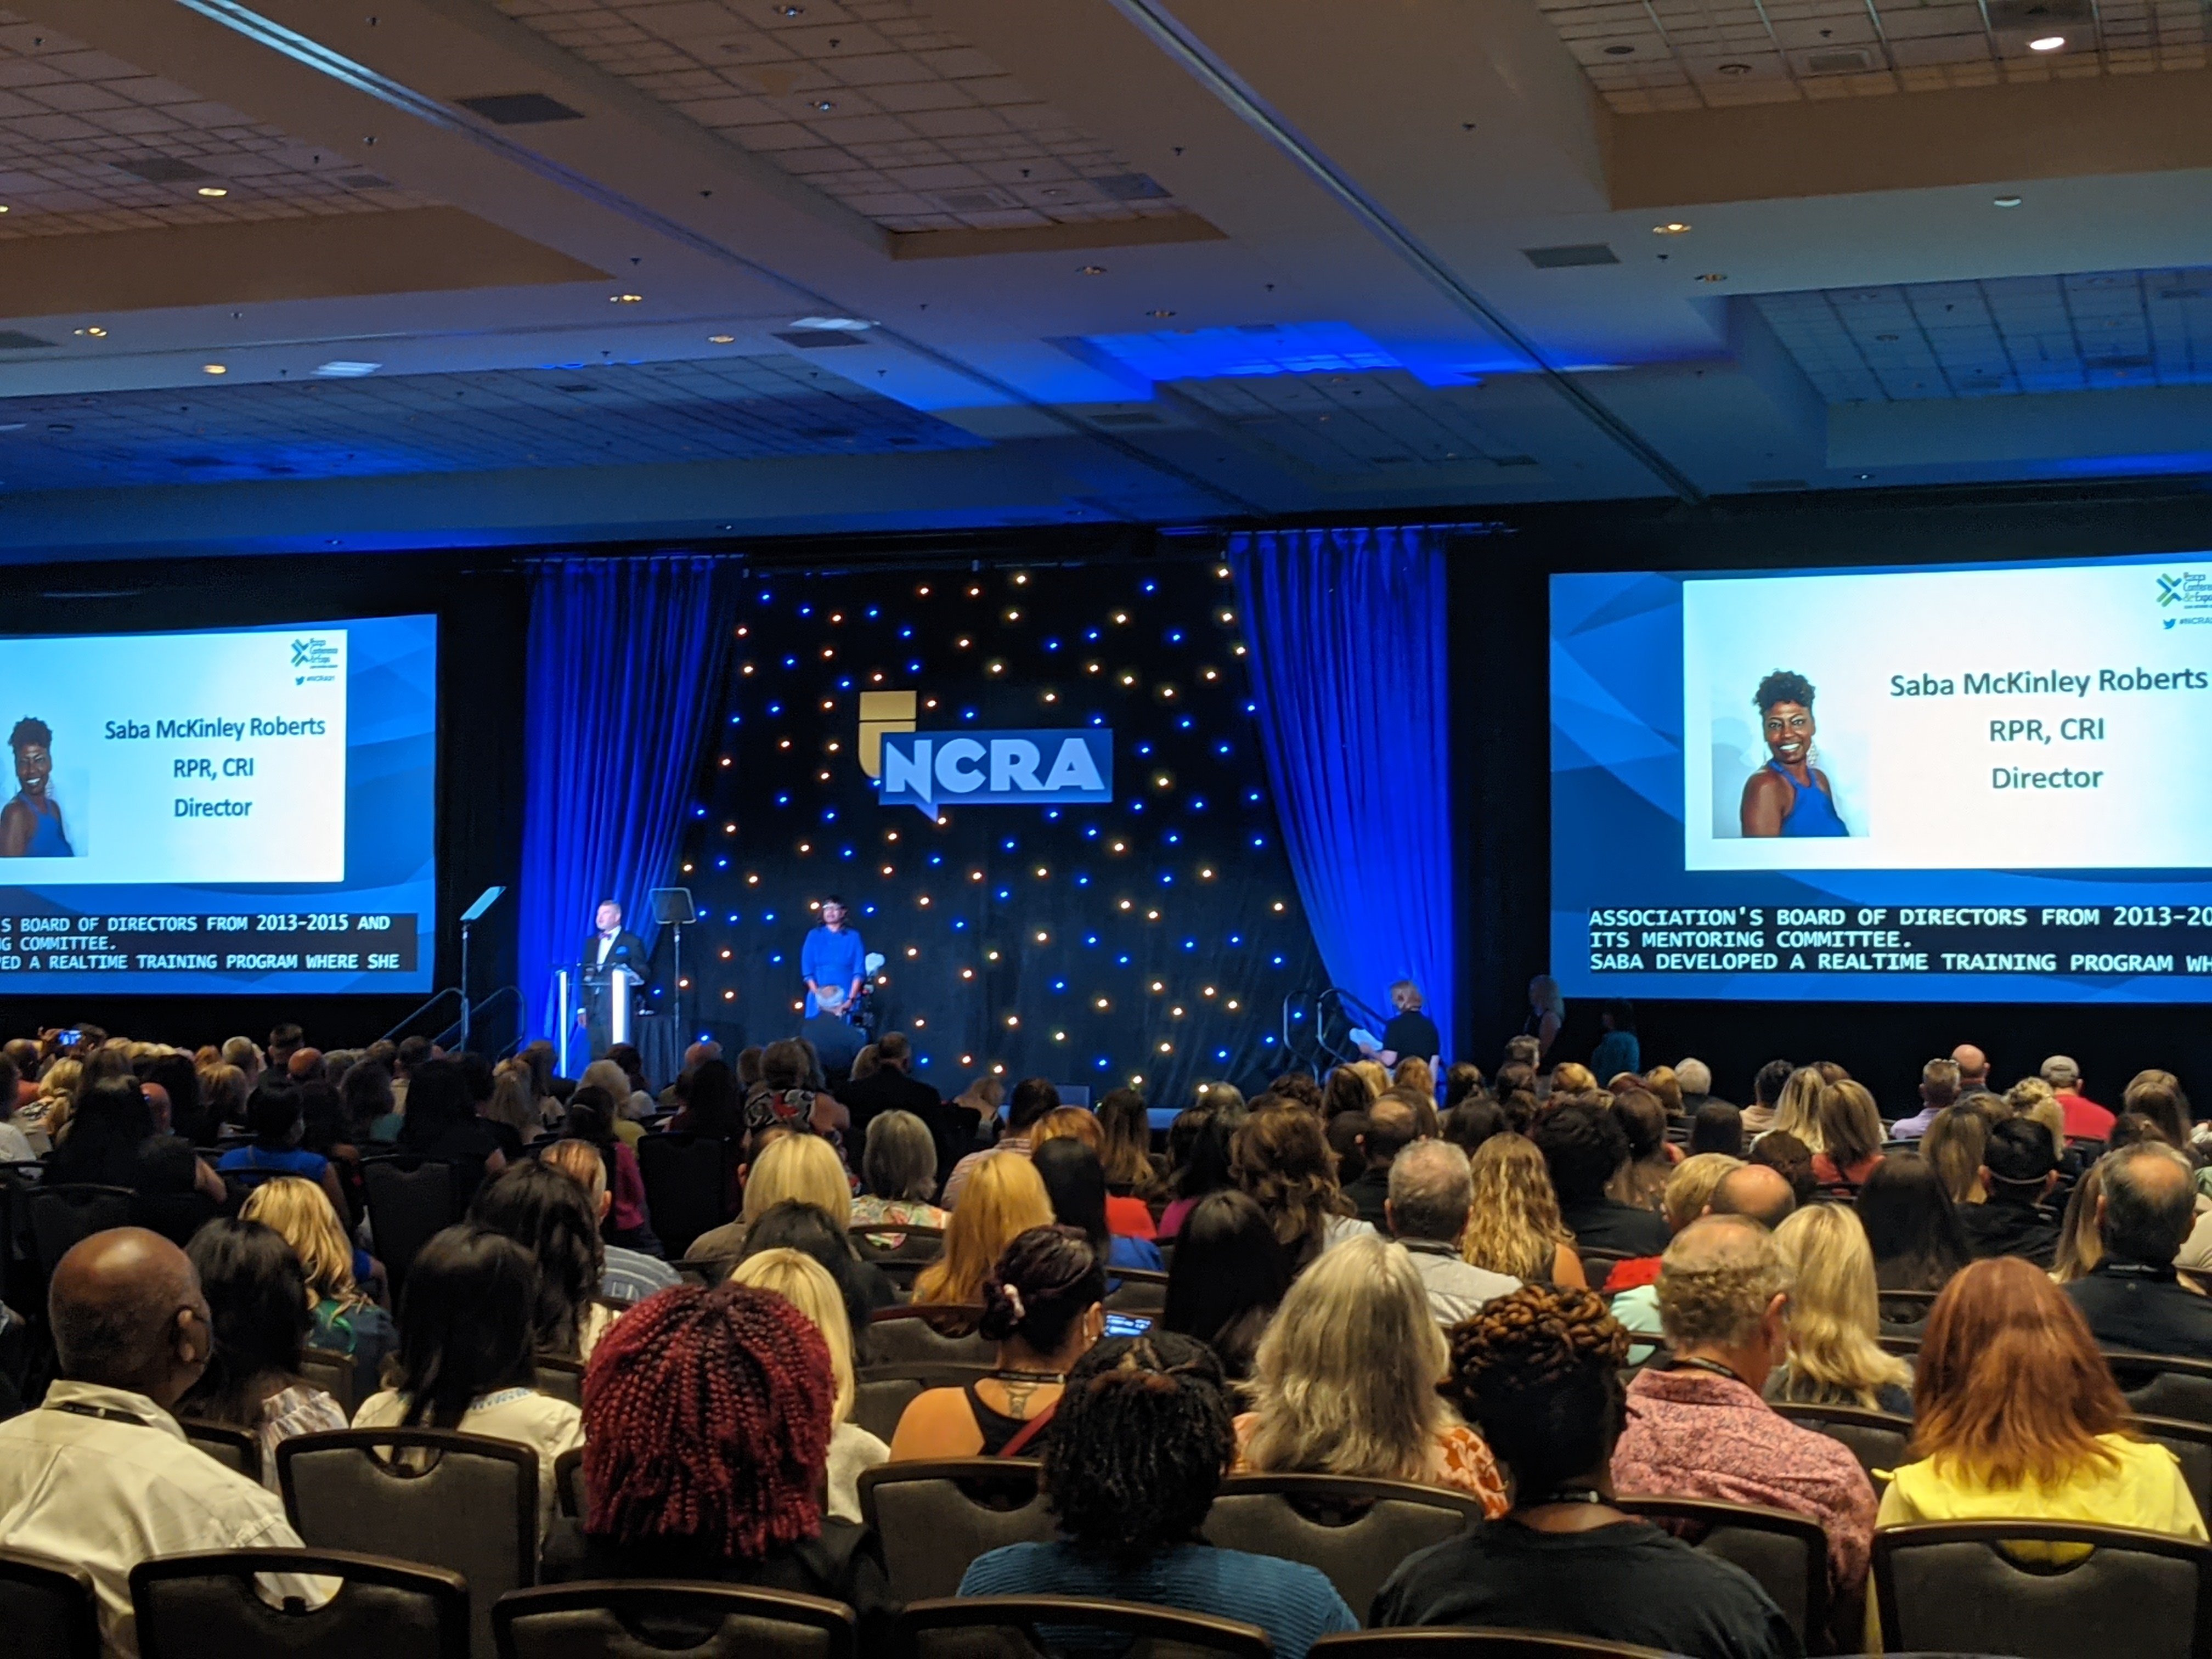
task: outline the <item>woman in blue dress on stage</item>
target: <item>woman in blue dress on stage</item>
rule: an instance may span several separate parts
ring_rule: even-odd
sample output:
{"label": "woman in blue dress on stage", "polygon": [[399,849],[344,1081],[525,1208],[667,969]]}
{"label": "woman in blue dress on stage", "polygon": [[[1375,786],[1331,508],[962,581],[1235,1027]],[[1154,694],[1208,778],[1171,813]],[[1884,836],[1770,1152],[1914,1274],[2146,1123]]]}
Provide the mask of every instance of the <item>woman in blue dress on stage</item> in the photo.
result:
{"label": "woman in blue dress on stage", "polygon": [[9,739],[20,791],[0,811],[0,857],[68,858],[75,855],[64,830],[60,807],[50,796],[52,730],[44,720],[27,717],[16,722]]}
{"label": "woman in blue dress on stage", "polygon": [[1846,836],[1850,832],[1835,808],[1832,787],[1825,773],[1812,764],[1816,726],[1813,712],[1814,689],[1804,675],[1778,670],[1760,681],[1754,700],[1762,714],[1762,733],[1771,757],[1768,764],[1746,780],[1740,806],[1741,833],[1747,838]]}

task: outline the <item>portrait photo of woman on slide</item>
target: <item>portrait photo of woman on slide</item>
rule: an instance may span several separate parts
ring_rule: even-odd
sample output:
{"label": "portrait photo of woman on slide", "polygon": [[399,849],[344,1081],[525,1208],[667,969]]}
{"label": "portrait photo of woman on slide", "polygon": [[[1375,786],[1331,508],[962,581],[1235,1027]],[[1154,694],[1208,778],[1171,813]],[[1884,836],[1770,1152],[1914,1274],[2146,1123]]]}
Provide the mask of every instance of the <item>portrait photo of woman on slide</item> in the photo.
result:
{"label": "portrait photo of woman on slide", "polygon": [[1746,838],[1845,837],[1850,833],[1835,807],[1832,788],[1825,773],[1813,764],[1816,725],[1813,710],[1814,688],[1804,675],[1778,669],[1765,677],[1758,686],[1753,705],[1760,711],[1762,734],[1771,759],[1745,781],[1739,807],[1741,834]]}
{"label": "portrait photo of woman on slide", "polygon": [[60,806],[50,794],[52,734],[46,721],[29,716],[17,721],[9,738],[19,791],[0,811],[0,857],[75,857],[64,827]]}

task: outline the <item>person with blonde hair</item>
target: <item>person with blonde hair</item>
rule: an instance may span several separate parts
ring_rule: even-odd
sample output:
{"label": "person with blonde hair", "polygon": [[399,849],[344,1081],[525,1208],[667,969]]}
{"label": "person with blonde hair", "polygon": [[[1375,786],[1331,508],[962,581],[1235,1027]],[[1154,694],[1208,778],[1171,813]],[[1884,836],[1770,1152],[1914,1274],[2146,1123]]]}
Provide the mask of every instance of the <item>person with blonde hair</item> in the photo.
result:
{"label": "person with blonde hair", "polygon": [[1554,1099],[1595,1093],[1598,1087],[1598,1080],[1590,1067],[1577,1062],[1565,1061],[1553,1068],[1549,1094]]}
{"label": "person with blonde hair", "polygon": [[1397,1062],[1392,1070],[1391,1091],[1426,1105],[1431,1113],[1436,1109],[1436,1074],[1429,1061],[1417,1055],[1409,1055]]}
{"label": "person with blonde hair", "polygon": [[1259,1345],[1250,1392],[1254,1408],[1236,1419],[1239,1469],[1260,1473],[1308,1473],[1406,1480],[1470,1492],[1493,1517],[1507,1509],[1504,1481],[1480,1436],[1461,1421],[1437,1392],[1449,1364],[1445,1338],[1432,1316],[1425,1284],[1404,1247],[1371,1236],[1350,1240],[1320,1258],[1294,1281]]}
{"label": "person with blonde hair", "polygon": [[[651,1255],[611,1243],[602,1244],[604,1261],[599,1294],[608,1300],[633,1304],[680,1282],[680,1276],[663,1261]],[[604,1154],[588,1140],[573,1138],[558,1140],[540,1152],[539,1162],[568,1176],[583,1191],[587,1206],[603,1230],[612,1203]]]}
{"label": "person with blonde hair", "polygon": [[489,1121],[513,1132],[518,1146],[527,1146],[542,1133],[543,1127],[527,1062],[511,1058],[495,1067],[492,1095],[480,1114]]}
{"label": "person with blonde hair", "polygon": [[[1424,1000],[1419,988],[1412,980],[1401,980],[1389,987],[1389,1000],[1395,1012],[1380,1036],[1376,1055],[1384,1066],[1396,1068],[1410,1059],[1418,1059],[1431,1068],[1442,1054],[1441,1034],[1433,1021],[1423,1012]],[[1430,1097],[1433,1098],[1432,1079]]]}
{"label": "person with blonde hair", "polygon": [[1793,1070],[1781,1091],[1769,1132],[1793,1135],[1816,1156],[1825,1150],[1820,1123],[1820,1102],[1828,1084],[1817,1066],[1803,1066]]}
{"label": "person with blonde hair", "polygon": [[1825,1187],[1838,1187],[1855,1193],[1882,1160],[1885,1135],[1880,1111],[1870,1092],[1858,1082],[1847,1079],[1825,1086],[1820,1092],[1818,1109],[1820,1143],[1814,1154],[1812,1166],[1815,1178]]}
{"label": "person with blonde hair", "polygon": [[[945,1233],[943,1254],[916,1274],[912,1299],[915,1304],[979,1305],[984,1285],[1000,1255],[1013,1240],[1031,1229],[1051,1224],[1055,1218],[1051,1200],[1040,1176],[1026,1156],[1006,1155],[980,1163],[954,1208]],[[932,1321],[951,1334],[965,1334],[973,1323]]]}
{"label": "person with blonde hair", "polygon": [[[1698,1153],[1685,1158],[1674,1170],[1662,1195],[1660,1212],[1671,1234],[1677,1234],[1709,1211],[1721,1182],[1735,1170],[1747,1167],[1743,1159],[1717,1153]],[[1606,1280],[1611,1314],[1625,1328],[1635,1334],[1657,1335],[1663,1331],[1656,1289],[1660,1258],[1644,1258],[1615,1263]],[[1632,1352],[1630,1364],[1642,1365],[1654,1352],[1650,1345],[1639,1345]]]}
{"label": "person with blonde hair", "polygon": [[1370,1100],[1380,1097],[1391,1085],[1389,1072],[1380,1062],[1371,1059],[1364,1058],[1349,1063],[1346,1068],[1360,1077],[1368,1085]]}
{"label": "person with blonde hair", "polygon": [[1775,1231],[1774,1245],[1790,1282],[1788,1356],[1767,1386],[1770,1399],[1802,1403],[1851,1406],[1910,1416],[1911,1368],[1879,1346],[1880,1310],[1874,1259],[1866,1232],[1851,1210],[1843,1206],[1816,1204],[1794,1212]]}
{"label": "person with blonde hair", "polygon": [[1936,1172],[1939,1182],[1954,1206],[1984,1204],[1988,1194],[1979,1175],[1990,1127],[1988,1120],[1971,1106],[1961,1103],[1938,1112],[1921,1142],[1921,1153]]}
{"label": "person with blonde hair", "polygon": [[300,1260],[313,1320],[307,1346],[349,1356],[355,1363],[354,1398],[365,1399],[380,1388],[383,1362],[398,1346],[398,1330],[389,1315],[362,1291],[355,1274],[356,1251],[344,1235],[335,1210],[320,1184],[294,1176],[279,1176],[264,1182],[250,1193],[240,1212],[242,1219],[258,1222],[281,1237]]}
{"label": "person with blonde hair", "polygon": [[1555,1042],[1566,1015],[1561,988],[1556,978],[1547,974],[1533,976],[1528,986],[1529,1011],[1521,1035],[1534,1042],[1537,1052],[1528,1060],[1532,1067],[1540,1068],[1543,1059]]}
{"label": "person with blonde hair", "polygon": [[1469,1220],[1461,1240],[1462,1258],[1471,1265],[1533,1283],[1587,1288],[1587,1280],[1571,1233],[1564,1224],[1543,1156],[1524,1136],[1506,1132],[1486,1139],[1471,1158],[1472,1196]]}
{"label": "person with blonde hair", "polygon": [[889,1461],[890,1449],[884,1442],[850,1419],[856,1389],[850,1322],[840,1287],[827,1269],[811,1256],[796,1249],[775,1247],[743,1260],[729,1276],[732,1281],[781,1296],[808,1319],[822,1334],[828,1350],[835,1389],[826,1473],[828,1515],[856,1523],[863,1518],[856,1485],[862,1472]]}
{"label": "person with blonde hair", "polygon": [[52,1140],[58,1140],[84,1084],[82,1062],[65,1057],[53,1062],[39,1079],[37,1095],[14,1115],[18,1127],[40,1130]]}
{"label": "person with blonde hair", "polygon": [[2187,1152],[2192,1146],[2193,1115],[2188,1099],[2174,1073],[2163,1070],[2148,1069],[2137,1073],[2124,1090],[2121,1111],[2148,1116],[2172,1144]]}
{"label": "person with blonde hair", "polygon": [[760,1147],[745,1174],[742,1206],[738,1218],[696,1237],[686,1254],[697,1261],[732,1261],[743,1254],[749,1230],[770,1209],[787,1200],[804,1202],[823,1211],[842,1234],[853,1224],[853,1200],[849,1179],[837,1152],[826,1139],[808,1132],[778,1129],[766,1133],[756,1132],[754,1145]]}

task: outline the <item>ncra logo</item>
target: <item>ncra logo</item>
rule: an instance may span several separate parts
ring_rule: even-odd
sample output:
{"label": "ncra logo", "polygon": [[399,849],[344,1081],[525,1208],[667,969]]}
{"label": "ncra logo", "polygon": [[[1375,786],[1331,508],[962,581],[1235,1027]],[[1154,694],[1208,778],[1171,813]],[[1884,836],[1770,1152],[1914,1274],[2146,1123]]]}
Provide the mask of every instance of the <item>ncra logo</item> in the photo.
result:
{"label": "ncra logo", "polygon": [[862,692],[858,752],[863,772],[881,781],[880,802],[885,806],[911,805],[934,819],[939,805],[1031,805],[1112,800],[1112,732],[1102,728],[916,732],[917,695],[914,691]]}

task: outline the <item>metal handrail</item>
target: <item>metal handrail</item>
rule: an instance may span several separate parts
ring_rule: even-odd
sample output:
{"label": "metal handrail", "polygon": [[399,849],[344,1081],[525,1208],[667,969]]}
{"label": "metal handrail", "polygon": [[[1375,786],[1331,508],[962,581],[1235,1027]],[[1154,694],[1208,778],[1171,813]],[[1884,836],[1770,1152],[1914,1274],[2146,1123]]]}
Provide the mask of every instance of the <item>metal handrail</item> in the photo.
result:
{"label": "metal handrail", "polygon": [[435,992],[383,1035],[383,1041],[392,1041],[416,1020],[448,999],[459,1000],[462,994],[457,987],[447,987]]}
{"label": "metal handrail", "polygon": [[[510,984],[496,989],[472,1006],[468,1012],[471,1024],[480,1023],[489,1011],[504,1000],[512,1000],[520,1015],[523,1001],[518,986]],[[457,1040],[462,1029],[460,1021],[457,1020],[432,1039],[434,1044],[442,1048]],[[503,1058],[520,1046],[520,1036],[494,1059]]]}

